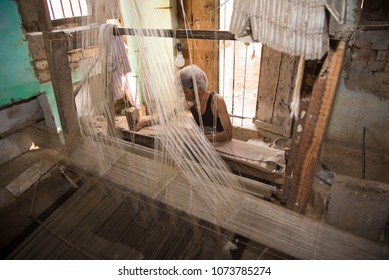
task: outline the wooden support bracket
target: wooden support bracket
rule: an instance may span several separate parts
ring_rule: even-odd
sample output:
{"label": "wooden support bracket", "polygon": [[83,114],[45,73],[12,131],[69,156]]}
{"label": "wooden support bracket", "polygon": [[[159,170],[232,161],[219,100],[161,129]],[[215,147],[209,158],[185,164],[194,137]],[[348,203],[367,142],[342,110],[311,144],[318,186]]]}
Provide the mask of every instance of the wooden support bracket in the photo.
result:
{"label": "wooden support bracket", "polygon": [[304,212],[310,198],[315,172],[324,138],[325,137],[336,93],[341,75],[342,69],[347,47],[347,42],[343,41],[338,41],[334,47],[330,49],[325,62],[324,71],[316,81],[313,88],[312,96],[306,117],[305,127],[304,127],[296,159],[294,165],[290,188],[288,191],[287,203],[287,207],[301,213]]}

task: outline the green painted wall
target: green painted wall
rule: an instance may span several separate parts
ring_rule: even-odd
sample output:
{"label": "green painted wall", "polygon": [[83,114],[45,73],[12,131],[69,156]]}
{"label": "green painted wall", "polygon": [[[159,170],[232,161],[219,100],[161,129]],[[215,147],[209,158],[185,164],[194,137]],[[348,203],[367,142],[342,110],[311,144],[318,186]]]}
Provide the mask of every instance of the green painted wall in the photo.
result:
{"label": "green painted wall", "polygon": [[[132,1],[120,1],[124,23],[124,27],[129,28],[139,28],[140,23],[136,21],[135,17],[131,14],[135,11],[141,15],[142,23],[142,28],[159,29],[169,29],[176,28],[177,24],[176,13],[176,7],[177,3],[176,0],[161,0],[137,1],[132,0]],[[140,57],[140,42],[133,36],[127,36],[127,41],[129,49],[129,59],[133,72],[137,77],[138,89],[143,99],[145,90],[143,87],[144,83],[141,71],[139,71],[139,61],[142,59],[146,59],[145,57]],[[169,53],[164,54],[168,57],[174,58],[174,43],[173,39],[167,38],[162,39],[158,38],[147,39],[155,41],[154,45],[159,46],[166,43],[170,45]],[[157,64],[160,59],[161,52],[156,56],[149,56],[146,58],[152,60]]]}
{"label": "green painted wall", "polygon": [[0,0],[0,78],[0,107],[11,104],[18,101],[24,100],[43,93],[47,95],[52,108],[57,126],[59,126],[59,117],[57,112],[57,108],[51,83],[40,84],[35,76],[33,68],[31,64],[31,59],[26,38],[22,28],[22,23],[16,1],[12,0]]}

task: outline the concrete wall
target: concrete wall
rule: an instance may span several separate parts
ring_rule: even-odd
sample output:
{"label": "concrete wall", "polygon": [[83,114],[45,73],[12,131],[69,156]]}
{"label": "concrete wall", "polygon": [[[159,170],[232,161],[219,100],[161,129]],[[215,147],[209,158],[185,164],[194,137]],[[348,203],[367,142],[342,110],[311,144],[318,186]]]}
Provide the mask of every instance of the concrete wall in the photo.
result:
{"label": "concrete wall", "polygon": [[[326,142],[323,149],[322,160],[334,171],[338,174],[342,174],[354,177],[377,181],[389,183],[389,175],[387,171],[389,167],[389,43],[389,30],[374,29],[375,22],[368,22],[369,15],[364,11],[360,17],[360,0],[348,1],[348,18],[345,25],[333,27],[333,35],[350,34],[350,45],[336,97],[326,137]],[[365,145],[365,158],[363,154],[363,130],[366,126]],[[377,0],[369,4],[380,6]],[[388,22],[382,21],[379,24]]]}
{"label": "concrete wall", "polygon": [[355,147],[361,145],[363,127],[367,127],[366,138],[366,148],[380,152],[389,151],[389,50],[389,30],[365,31],[361,33],[357,33],[357,37],[350,51],[343,73],[343,77],[338,90],[328,131],[327,138],[328,141],[336,142]]}
{"label": "concrete wall", "polygon": [[338,144],[342,144],[352,148],[360,147],[362,143],[363,127],[366,127],[366,149],[371,151],[384,152],[388,153],[389,149],[389,99],[382,99],[372,93],[348,90],[343,80],[338,90],[328,130],[327,135],[327,140]]}
{"label": "concrete wall", "polygon": [[[130,28],[139,28],[139,24],[130,13],[137,9],[142,16],[142,22],[143,28],[156,29],[168,29],[177,28],[176,24],[177,20],[176,15],[176,9],[177,5],[176,0],[153,0],[149,1],[137,1],[135,5],[129,1],[120,1],[123,18],[123,27]],[[127,39],[129,59],[132,71],[137,78],[138,87],[138,91],[144,99],[145,87],[141,71],[138,71],[138,63],[143,59],[144,61],[147,57],[142,57],[142,53],[145,50],[140,50],[140,44],[146,45],[143,39],[138,39],[133,36],[127,36]],[[162,59],[173,58],[174,50],[174,44],[173,39],[167,38],[149,38],[145,40],[152,42],[150,45],[159,46],[167,46],[170,50]],[[157,51],[146,50],[148,53],[147,58],[150,62],[146,63],[150,66],[151,60],[157,64],[160,59],[161,60],[161,53]],[[154,55],[156,51],[158,55]],[[160,49],[165,49],[161,47]]]}

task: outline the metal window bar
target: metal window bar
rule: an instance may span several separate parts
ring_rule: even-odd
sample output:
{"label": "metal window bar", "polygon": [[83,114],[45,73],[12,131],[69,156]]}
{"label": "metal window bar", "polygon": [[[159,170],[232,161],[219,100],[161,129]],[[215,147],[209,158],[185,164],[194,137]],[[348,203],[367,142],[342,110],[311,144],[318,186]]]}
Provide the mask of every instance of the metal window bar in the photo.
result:
{"label": "metal window bar", "polygon": [[225,73],[226,69],[225,67],[226,53],[226,49],[225,51],[226,47],[225,40],[222,41],[223,46],[222,51],[223,49],[223,62],[222,76],[221,78],[222,82],[221,84],[222,88],[221,92],[224,99],[225,96],[225,80],[226,76]]}
{"label": "metal window bar", "polygon": [[[246,124],[250,124],[244,120],[252,120],[255,115],[255,109],[257,100],[255,100],[258,93],[259,67],[258,57],[256,54],[256,48],[261,47],[260,43],[249,43],[234,41],[229,48],[229,51],[225,44],[221,44],[220,55],[221,62],[220,75],[220,85],[221,93],[225,99],[230,118],[234,126],[239,126],[243,127]],[[250,55],[251,49],[252,47],[252,55]],[[229,80],[231,81],[229,86]]]}
{"label": "metal window bar", "polygon": [[245,44],[245,62],[244,73],[243,90],[242,107],[242,113],[241,126],[243,127],[244,109],[245,101],[246,83],[247,65],[248,46],[248,44]]}
{"label": "metal window bar", "polygon": [[234,47],[233,58],[233,73],[232,90],[232,101],[231,110],[232,122],[233,123],[234,110],[235,92],[235,70],[236,60],[235,62],[236,56],[236,41],[233,42]]}
{"label": "metal window bar", "polygon": [[[249,124],[248,120],[252,121],[255,115],[256,102],[255,98],[258,93],[258,87],[259,71],[255,71],[258,64],[258,57],[254,54],[258,43],[248,44],[243,45],[245,42],[234,41],[233,43],[227,39],[220,44],[220,77],[219,90],[221,94],[226,101],[227,109],[233,125],[242,127],[246,124]],[[221,5],[220,12],[220,26],[221,30],[228,30],[230,24],[229,20],[233,9],[233,0],[227,0]],[[250,48],[253,47],[253,53],[250,60]]]}
{"label": "metal window bar", "polygon": [[55,19],[53,7],[52,2],[51,0],[47,0],[48,5],[49,7],[50,17],[51,19]]}
{"label": "metal window bar", "polygon": [[69,3],[72,15],[73,18],[74,16],[74,12],[73,8],[72,1],[70,0]]}
{"label": "metal window bar", "polygon": [[[226,40],[223,40],[222,42],[223,46],[222,51],[223,49],[223,62],[222,79],[222,95],[224,99],[225,93],[225,77],[226,79],[225,70],[226,52]],[[225,16],[227,13],[227,5],[223,5],[223,11],[224,16],[222,17],[223,19],[223,31],[226,27],[227,25],[227,16]],[[227,2],[228,2],[227,0],[224,4]],[[222,13],[222,10],[220,10],[221,11]]]}
{"label": "metal window bar", "polygon": [[80,0],[78,0],[78,3],[80,11],[80,15],[84,15],[84,14]]}
{"label": "metal window bar", "polygon": [[62,0],[60,0],[60,4],[62,12],[62,14],[63,18],[67,17],[65,16],[65,12]]}

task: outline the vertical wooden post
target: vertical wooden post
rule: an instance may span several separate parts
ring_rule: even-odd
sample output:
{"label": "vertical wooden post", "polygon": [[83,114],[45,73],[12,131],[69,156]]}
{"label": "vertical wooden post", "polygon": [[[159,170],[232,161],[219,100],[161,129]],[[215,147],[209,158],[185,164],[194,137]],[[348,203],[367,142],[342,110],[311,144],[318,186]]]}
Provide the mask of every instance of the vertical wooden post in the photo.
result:
{"label": "vertical wooden post", "polygon": [[126,108],[125,113],[127,122],[129,129],[129,130],[133,131],[136,129],[136,125],[140,117],[139,110],[135,107],[131,107],[127,109]]}
{"label": "vertical wooden post", "polygon": [[67,35],[63,32],[44,32],[43,35],[47,59],[50,72],[51,80],[54,91],[58,111],[62,130],[64,134],[66,145],[71,145],[72,141],[77,141],[81,134],[79,128],[75,102],[73,94],[73,87],[71,75],[71,71],[68,56],[68,40]]}
{"label": "vertical wooden post", "polygon": [[[181,39],[183,47],[183,53],[186,60],[186,64],[190,64],[189,57],[189,52],[191,52],[191,56],[194,64],[198,65],[206,74],[208,78],[208,90],[219,92],[219,40],[191,39],[187,40],[185,39]],[[219,11],[218,7],[220,0],[186,0],[188,1],[183,1],[187,19],[191,25],[186,27],[195,30],[219,30]],[[182,9],[180,5],[178,8],[178,23],[180,27],[184,27],[185,25],[182,13]]]}
{"label": "vertical wooden post", "polygon": [[294,166],[290,189],[288,192],[287,203],[288,208],[292,209],[301,213],[304,212],[310,198],[315,172],[331,113],[339,81],[341,77],[341,73],[346,52],[346,42],[341,41],[329,50],[324,67],[325,71],[321,75],[316,81],[313,90],[306,118],[305,125],[301,139]]}

